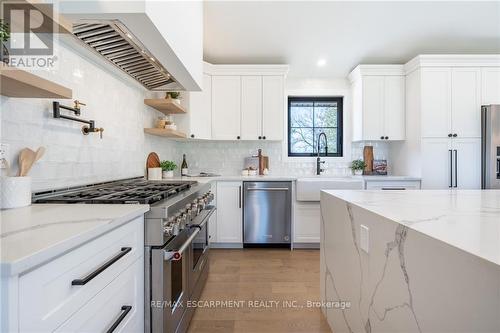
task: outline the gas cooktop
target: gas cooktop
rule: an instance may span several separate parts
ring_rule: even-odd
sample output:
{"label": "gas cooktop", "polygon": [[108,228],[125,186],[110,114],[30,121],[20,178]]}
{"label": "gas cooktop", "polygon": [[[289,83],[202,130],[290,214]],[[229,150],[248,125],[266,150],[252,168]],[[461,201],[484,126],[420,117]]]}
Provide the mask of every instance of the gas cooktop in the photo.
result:
{"label": "gas cooktop", "polygon": [[33,203],[77,203],[100,204],[151,204],[161,200],[169,199],[190,188],[197,182],[191,181],[168,182],[160,181],[148,181],[142,178],[131,179],[95,184],[59,190],[40,192],[33,195]]}

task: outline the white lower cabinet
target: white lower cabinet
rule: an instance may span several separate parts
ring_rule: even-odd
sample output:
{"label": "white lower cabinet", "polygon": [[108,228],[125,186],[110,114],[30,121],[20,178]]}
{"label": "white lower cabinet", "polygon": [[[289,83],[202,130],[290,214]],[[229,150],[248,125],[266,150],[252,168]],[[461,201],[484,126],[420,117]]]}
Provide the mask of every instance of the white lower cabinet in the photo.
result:
{"label": "white lower cabinet", "polygon": [[453,146],[456,162],[455,172],[456,172],[454,187],[461,189],[481,189],[481,139],[477,138],[472,138],[470,139],[453,139]]}
{"label": "white lower cabinet", "polygon": [[217,183],[217,228],[216,243],[242,243],[242,182],[229,182],[221,181]]}
{"label": "white lower cabinet", "polygon": [[143,288],[144,268],[144,264],[142,260],[137,260],[117,277],[73,316],[55,331],[58,332],[104,332],[114,327],[113,332],[141,332],[145,329],[143,323],[144,309]]}
{"label": "white lower cabinet", "polygon": [[463,139],[431,138],[422,140],[422,189],[446,189],[450,188],[467,189],[480,189],[481,139],[477,138]]}
{"label": "white lower cabinet", "polygon": [[294,218],[294,230],[293,243],[320,243],[320,225],[321,221],[320,216],[320,202],[303,202],[295,201]]}
{"label": "white lower cabinet", "polygon": [[[131,304],[132,308],[120,325],[124,330],[127,326],[132,331],[143,327],[143,313],[144,227],[144,218],[140,217],[125,224],[23,275],[18,278],[19,332],[47,332],[57,330],[67,332],[83,331],[90,332],[107,330],[109,326],[122,312],[121,307]],[[111,263],[106,269],[100,270],[106,263]]]}

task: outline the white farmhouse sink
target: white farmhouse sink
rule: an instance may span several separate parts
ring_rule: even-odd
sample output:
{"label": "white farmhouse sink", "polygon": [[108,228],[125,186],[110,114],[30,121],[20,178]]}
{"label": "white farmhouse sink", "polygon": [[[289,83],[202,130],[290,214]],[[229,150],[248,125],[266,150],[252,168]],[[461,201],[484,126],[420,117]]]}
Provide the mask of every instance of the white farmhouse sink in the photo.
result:
{"label": "white farmhouse sink", "polygon": [[348,189],[355,189],[360,190],[364,188],[364,182],[362,178],[350,177],[331,177],[320,176],[316,177],[300,178],[296,180],[296,193],[297,201],[320,201],[320,191],[323,190]]}

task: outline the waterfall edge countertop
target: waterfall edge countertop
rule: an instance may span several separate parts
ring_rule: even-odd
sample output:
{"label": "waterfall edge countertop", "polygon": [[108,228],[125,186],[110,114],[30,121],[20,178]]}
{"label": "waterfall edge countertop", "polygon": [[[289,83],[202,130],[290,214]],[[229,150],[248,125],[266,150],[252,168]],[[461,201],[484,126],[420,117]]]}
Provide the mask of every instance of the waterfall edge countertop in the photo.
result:
{"label": "waterfall edge countertop", "polygon": [[321,195],[330,195],[403,225],[428,236],[486,260],[500,266],[500,190],[432,190],[410,191],[360,191],[328,190],[322,191]]}
{"label": "waterfall edge countertop", "polygon": [[149,205],[136,205],[94,204],[90,205],[80,204],[34,204],[26,207],[4,210],[0,210],[0,267],[2,276],[16,275],[54,258],[133,219],[142,215],[149,210]]}

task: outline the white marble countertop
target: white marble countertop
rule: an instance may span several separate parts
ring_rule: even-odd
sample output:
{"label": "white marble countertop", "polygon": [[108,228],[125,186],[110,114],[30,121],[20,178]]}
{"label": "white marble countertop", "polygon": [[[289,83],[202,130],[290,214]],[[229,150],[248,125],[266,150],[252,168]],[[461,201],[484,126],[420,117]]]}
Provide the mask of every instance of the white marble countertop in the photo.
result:
{"label": "white marble countertop", "polygon": [[362,176],[358,176],[361,177],[366,181],[421,181],[420,177],[409,176],[391,175],[366,175]]}
{"label": "white marble countertop", "polygon": [[223,175],[215,177],[176,177],[163,180],[188,180],[197,181],[201,183],[204,183],[212,181],[294,181],[298,179],[323,178],[337,178],[349,180],[349,179],[356,180],[361,178],[365,181],[421,181],[420,177],[389,175],[385,176],[381,175],[359,176],[353,176],[317,175],[305,175],[301,176],[285,175],[277,175],[269,174],[271,175],[255,176],[227,175]]}
{"label": "white marble countertop", "polygon": [[0,267],[2,276],[11,275],[16,275],[51,259],[131,220],[143,214],[149,210],[149,205],[116,205],[112,204],[106,205],[64,204],[36,204],[26,207],[0,211]]}
{"label": "white marble countertop", "polygon": [[336,197],[403,225],[498,265],[500,265],[500,190],[432,190],[410,191],[357,191],[329,190],[321,192]]}

